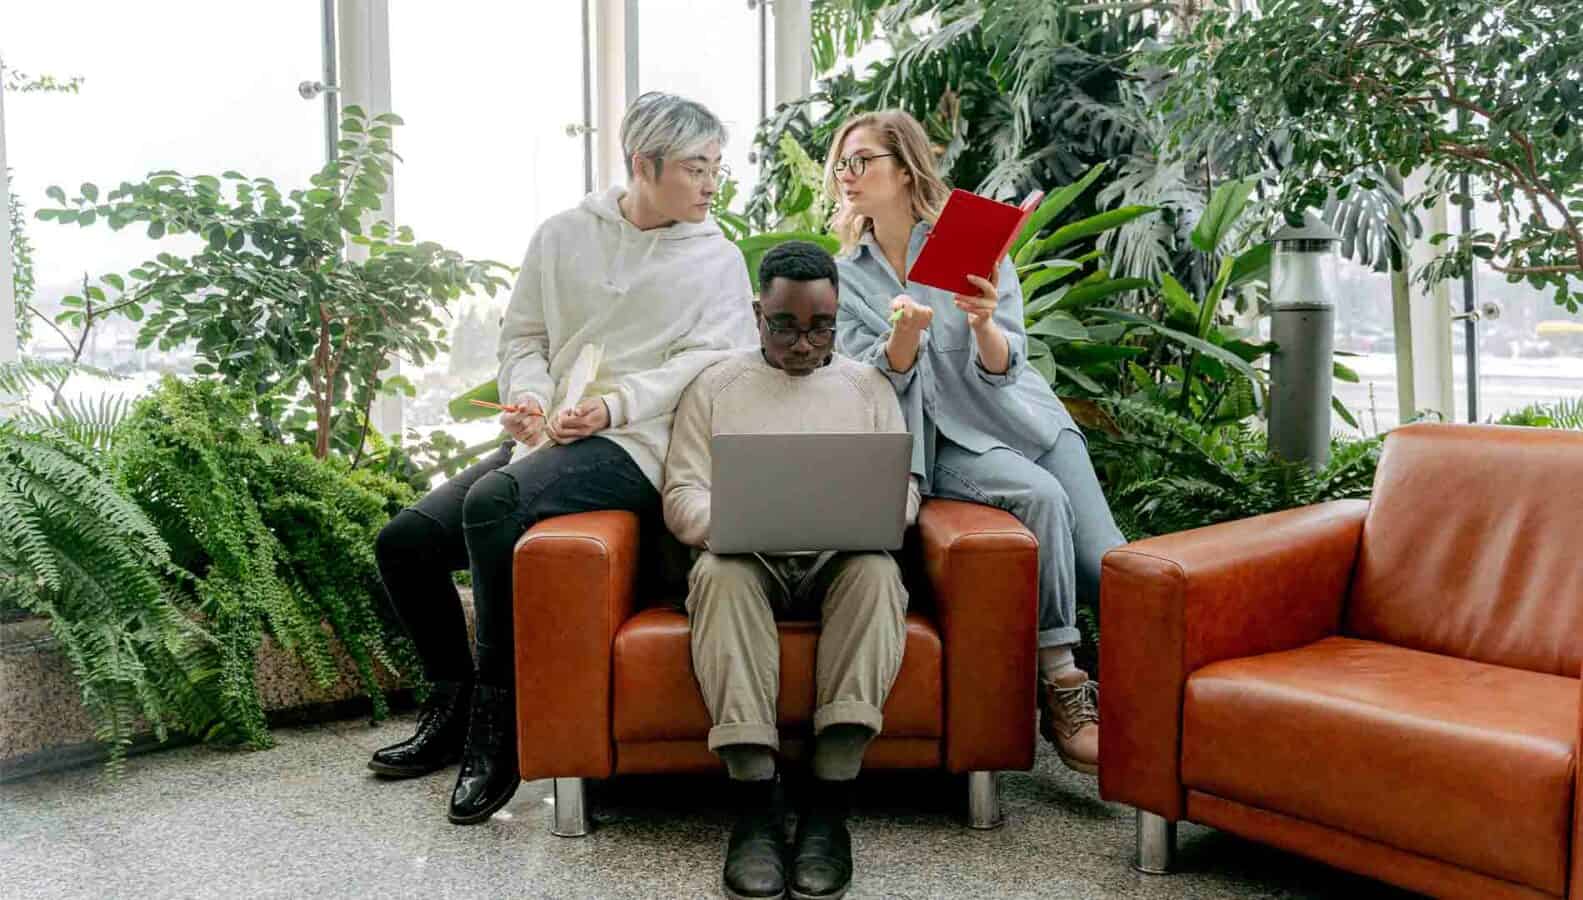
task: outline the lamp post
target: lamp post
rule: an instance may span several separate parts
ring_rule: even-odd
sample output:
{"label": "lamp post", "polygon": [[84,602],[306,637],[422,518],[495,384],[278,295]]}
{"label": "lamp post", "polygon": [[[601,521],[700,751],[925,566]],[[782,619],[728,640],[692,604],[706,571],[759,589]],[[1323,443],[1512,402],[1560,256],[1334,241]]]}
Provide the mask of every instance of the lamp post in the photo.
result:
{"label": "lamp post", "polygon": [[1270,237],[1273,245],[1271,284],[1272,338],[1277,347],[1272,356],[1271,372],[1272,388],[1269,417],[1269,449],[1285,460],[1305,462],[1316,471],[1327,463],[1330,436],[1337,257],[1334,250],[1341,236],[1310,212],[1301,226],[1287,225]]}

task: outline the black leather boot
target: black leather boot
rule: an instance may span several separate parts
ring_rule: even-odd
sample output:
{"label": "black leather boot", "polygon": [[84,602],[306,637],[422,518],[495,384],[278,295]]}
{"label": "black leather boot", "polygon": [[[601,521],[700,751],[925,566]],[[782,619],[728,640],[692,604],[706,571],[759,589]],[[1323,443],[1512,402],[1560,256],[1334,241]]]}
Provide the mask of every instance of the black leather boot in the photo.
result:
{"label": "black leather boot", "polygon": [[414,736],[404,741],[376,750],[368,764],[368,768],[387,778],[410,778],[428,774],[452,764],[460,759],[465,739],[471,700],[471,682],[442,681],[434,683],[431,693],[421,708],[417,730]]}
{"label": "black leather boot", "polygon": [[814,778],[811,783],[811,805],[799,818],[793,845],[790,896],[796,900],[831,900],[842,897],[848,891],[853,870],[850,836],[846,822],[850,811],[852,781],[827,781]]}
{"label": "black leather boot", "polygon": [[510,800],[520,784],[517,761],[513,695],[510,689],[479,684],[474,689],[469,727],[460,770],[449,804],[448,817],[453,824],[468,825],[486,821]]}
{"label": "black leather boot", "polygon": [[724,893],[733,900],[780,900],[785,896],[784,825],[774,797],[775,781],[734,781],[732,786],[740,802],[738,819],[731,832],[723,875]]}

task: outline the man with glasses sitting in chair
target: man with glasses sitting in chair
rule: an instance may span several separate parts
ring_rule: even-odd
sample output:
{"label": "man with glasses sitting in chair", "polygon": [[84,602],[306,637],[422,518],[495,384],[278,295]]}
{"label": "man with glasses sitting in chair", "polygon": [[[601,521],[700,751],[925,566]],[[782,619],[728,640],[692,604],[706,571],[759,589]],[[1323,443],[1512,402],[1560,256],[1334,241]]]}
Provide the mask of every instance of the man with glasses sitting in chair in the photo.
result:
{"label": "man with glasses sitting in chair", "polygon": [[[711,436],[723,433],[906,433],[906,426],[892,387],[876,369],[833,354],[839,277],[832,256],[809,242],[787,242],[766,254],[759,272],[760,300],[755,304],[762,347],[734,354],[702,373],[683,395],[674,424],[663,493],[665,521],[681,542],[701,551],[691,572],[687,599],[694,670],[713,722],[707,745],[724,760],[737,795],[740,815],[730,837],[724,875],[726,893],[736,898],[794,897],[829,898],[843,895],[852,875],[850,839],[846,826],[851,790],[867,746],[883,727],[881,710],[902,662],[907,595],[897,563],[885,552],[717,555],[708,551],[711,503]],[[779,740],[776,718],[780,650],[776,618],[820,618],[823,623],[817,652],[812,781],[794,841],[789,878],[782,848],[782,822],[772,800]],[[919,497],[915,478],[908,492],[906,522],[915,522]]]}

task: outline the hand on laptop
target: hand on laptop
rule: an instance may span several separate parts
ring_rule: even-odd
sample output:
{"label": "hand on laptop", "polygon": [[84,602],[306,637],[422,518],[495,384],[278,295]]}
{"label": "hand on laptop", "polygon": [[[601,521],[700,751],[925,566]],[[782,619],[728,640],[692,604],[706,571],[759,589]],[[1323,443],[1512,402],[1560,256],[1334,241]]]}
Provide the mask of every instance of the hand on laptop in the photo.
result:
{"label": "hand on laptop", "polygon": [[585,400],[572,409],[565,410],[548,423],[548,430],[551,439],[560,444],[568,444],[583,439],[609,427],[610,423],[609,411],[602,399],[596,397]]}

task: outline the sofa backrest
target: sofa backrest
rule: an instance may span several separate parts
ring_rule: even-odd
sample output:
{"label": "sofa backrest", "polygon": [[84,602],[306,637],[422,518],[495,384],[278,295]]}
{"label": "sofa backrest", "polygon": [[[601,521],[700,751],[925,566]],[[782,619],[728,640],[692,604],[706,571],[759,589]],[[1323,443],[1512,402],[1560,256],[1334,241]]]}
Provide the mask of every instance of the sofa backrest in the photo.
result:
{"label": "sofa backrest", "polygon": [[1426,651],[1575,678],[1583,664],[1583,432],[1493,426],[1420,424],[1399,428],[1388,436],[1377,474],[1343,627],[1349,634]]}

